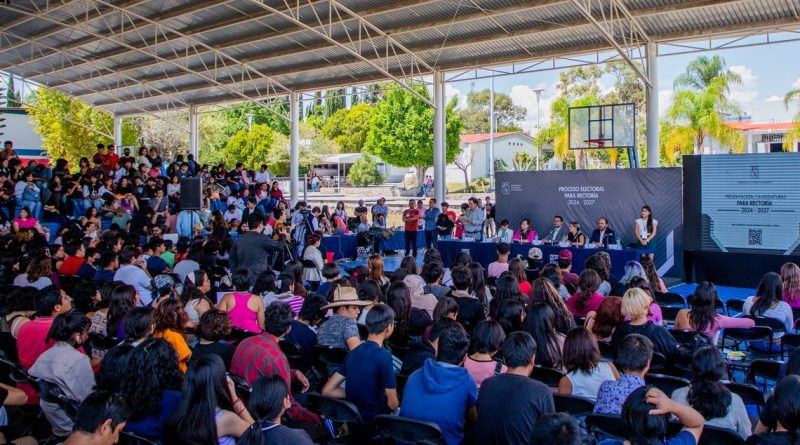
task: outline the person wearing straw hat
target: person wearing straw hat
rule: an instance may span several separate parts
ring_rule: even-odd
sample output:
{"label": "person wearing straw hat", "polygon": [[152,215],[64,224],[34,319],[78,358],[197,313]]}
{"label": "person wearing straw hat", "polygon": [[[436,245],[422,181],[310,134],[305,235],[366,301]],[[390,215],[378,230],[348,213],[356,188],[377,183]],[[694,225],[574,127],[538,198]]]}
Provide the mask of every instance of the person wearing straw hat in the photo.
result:
{"label": "person wearing straw hat", "polygon": [[333,292],[331,302],[322,308],[323,310],[332,309],[334,314],[317,329],[317,344],[325,346],[352,350],[358,346],[361,342],[356,321],[363,306],[371,305],[371,301],[360,301],[355,288],[349,287],[337,286]]}

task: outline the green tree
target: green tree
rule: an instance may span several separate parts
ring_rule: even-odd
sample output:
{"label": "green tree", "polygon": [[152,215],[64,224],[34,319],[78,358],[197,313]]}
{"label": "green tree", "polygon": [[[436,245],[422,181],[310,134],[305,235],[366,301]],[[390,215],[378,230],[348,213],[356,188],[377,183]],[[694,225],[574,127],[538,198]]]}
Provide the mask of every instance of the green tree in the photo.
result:
{"label": "green tree", "polygon": [[587,96],[600,97],[600,80],[602,76],[602,71],[600,67],[596,65],[590,65],[583,67],[574,67],[560,73],[557,88],[561,96],[566,97],[570,102]]}
{"label": "green tree", "polygon": [[[299,152],[300,173],[303,174],[307,172],[309,166],[319,163],[321,157],[325,155],[334,154],[338,153],[338,147],[333,141],[325,137],[319,130],[308,123],[304,122],[300,124],[299,133]],[[275,139],[274,147],[269,153],[265,160],[270,167],[270,171],[274,174],[280,176],[287,176],[289,173],[290,155],[289,151],[290,147],[290,141],[288,137],[278,134]]]}
{"label": "green tree", "polygon": [[[489,88],[480,91],[467,93],[466,108],[458,111],[463,123],[463,133],[490,133],[490,123],[489,119],[491,94]],[[526,108],[514,104],[510,96],[500,92],[495,92],[494,96],[496,121],[496,132],[522,131],[518,124],[525,119],[527,112]]]}
{"label": "green tree", "polygon": [[247,169],[258,169],[275,146],[275,132],[266,125],[258,124],[254,124],[250,131],[244,130],[239,131],[228,141],[223,150],[225,162],[232,164],[235,162],[242,162]]}
{"label": "green tree", "polygon": [[[433,108],[405,89],[398,88],[388,92],[385,98],[376,104],[370,123],[370,128],[366,144],[367,152],[376,155],[389,164],[401,167],[415,167],[420,187],[424,178],[424,169],[433,165]],[[445,133],[446,163],[452,163],[461,150],[459,137],[462,126],[461,120],[454,109],[457,103],[455,97],[446,107],[446,129]],[[424,97],[428,97],[428,91],[423,86],[416,86],[415,90]]]}
{"label": "green tree", "polygon": [[8,76],[8,83],[6,89],[6,107],[21,107],[22,105],[19,91],[16,90],[14,82],[14,76],[10,74]]}
{"label": "green tree", "polygon": [[[793,120],[795,125],[788,131],[785,137],[783,146],[785,151],[792,151],[796,141],[800,140],[800,108],[798,111],[794,116]],[[800,102],[800,88],[798,88],[788,92],[784,98],[784,103],[787,109],[794,100]]]}
{"label": "green tree", "polygon": [[364,186],[380,184],[385,180],[384,176],[380,174],[375,158],[367,154],[365,154],[352,165],[348,176],[352,184],[356,186]]}
{"label": "green tree", "polygon": [[324,115],[326,118],[331,116],[339,110],[346,108],[346,89],[341,88],[339,89],[333,89],[325,91],[324,111]]}
{"label": "green tree", "polygon": [[[43,147],[51,159],[63,158],[69,161],[71,166],[76,167],[81,157],[91,157],[95,152],[97,143],[110,144],[114,142],[108,137],[91,129],[96,129],[110,135],[113,131],[113,117],[107,112],[70,98],[62,92],[41,87],[32,92],[27,102],[33,106],[26,108],[36,133],[41,137]],[[139,128],[135,119],[125,119],[123,122],[122,145],[135,145],[139,138]]]}
{"label": "green tree", "polygon": [[678,76],[674,82],[675,89],[688,89],[699,91],[709,88],[717,78],[723,78],[724,93],[729,92],[731,84],[741,84],[741,77],[739,74],[727,69],[725,59],[720,56],[716,55],[711,57],[703,56],[698,57],[690,62],[687,66],[685,72]]}
{"label": "green tree", "polygon": [[678,90],[667,113],[670,125],[666,141],[686,141],[688,133],[692,135],[692,147],[679,144],[672,145],[671,149],[680,148],[685,154],[691,148],[691,153],[697,154],[702,147],[707,137],[713,137],[725,146],[731,147],[734,152],[742,151],[744,147],[743,135],[736,129],[725,126],[724,115],[739,114],[739,108],[727,99],[728,81],[724,76],[719,76],[711,80],[707,88],[699,91],[688,89]]}
{"label": "green tree", "polygon": [[224,149],[229,139],[227,132],[228,121],[221,117],[221,113],[211,113],[200,114],[198,123],[199,135],[198,161],[202,164],[215,165],[225,161],[224,156]]}
{"label": "green tree", "polygon": [[231,137],[235,134],[242,130],[246,130],[248,126],[248,120],[247,115],[252,113],[253,117],[252,123],[257,124],[266,125],[274,131],[288,136],[290,127],[289,122],[284,116],[288,118],[289,114],[289,105],[288,98],[275,98],[267,101],[265,106],[261,106],[255,102],[242,102],[231,108],[226,109],[220,113],[209,113],[225,121],[224,130],[227,137]]}
{"label": "green tree", "polygon": [[323,135],[332,140],[340,147],[342,152],[348,153],[353,152],[360,152],[364,146],[370,126],[370,121],[373,110],[373,106],[364,103],[355,105],[349,109],[341,109],[337,111],[327,119],[321,130]]}
{"label": "green tree", "polygon": [[[604,71],[615,79],[613,90],[602,97],[602,104],[634,103],[636,111],[636,123],[637,149],[640,155],[642,165],[646,165],[646,151],[643,147],[646,141],[646,95],[644,85],[639,79],[637,74],[628,63],[621,61],[615,61],[607,64]],[[627,161],[627,153],[618,147],[595,151],[599,159],[608,161],[613,168],[621,161]],[[637,63],[641,69],[641,64]]]}

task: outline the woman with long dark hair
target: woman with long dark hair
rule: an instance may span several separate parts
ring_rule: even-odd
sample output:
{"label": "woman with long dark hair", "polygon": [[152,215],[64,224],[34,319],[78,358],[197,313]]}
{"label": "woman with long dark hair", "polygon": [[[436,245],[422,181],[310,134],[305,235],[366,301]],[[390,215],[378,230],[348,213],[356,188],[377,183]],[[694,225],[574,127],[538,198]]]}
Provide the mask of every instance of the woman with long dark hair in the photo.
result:
{"label": "woman with long dark hair", "polygon": [[253,385],[248,404],[252,415],[256,418],[256,422],[251,425],[237,443],[237,445],[267,445],[275,443],[298,445],[313,445],[312,439],[304,430],[288,428],[280,423],[283,415],[291,405],[291,399],[289,395],[289,389],[281,377],[277,375],[259,377]]}
{"label": "woman with long dark hair", "polygon": [[[762,278],[758,286],[755,296],[748,297],[743,304],[743,313],[753,316],[757,316],[771,318],[781,321],[784,325],[787,332],[792,331],[794,322],[791,307],[786,302],[782,300],[783,286],[781,276],[773,272],[768,272]],[[776,339],[776,344],[780,344],[780,339],[784,334],[777,331],[774,335]],[[774,350],[777,345],[773,345]]]}
{"label": "woman with long dark hair", "polygon": [[579,275],[579,290],[566,302],[566,306],[575,317],[585,317],[590,311],[596,311],[605,298],[597,292],[601,283],[601,279],[598,273],[591,269],[587,268]]}
{"label": "woman with long dark hair", "polygon": [[481,264],[473,261],[468,266],[471,272],[472,280],[470,287],[476,297],[483,305],[485,314],[488,315],[489,311],[489,307],[492,297],[491,293],[486,285],[485,274],[484,270]]}
{"label": "woman with long dark hair", "polygon": [[642,254],[640,257],[640,262],[646,277],[652,288],[658,292],[666,292],[667,289],[663,280],[659,277],[654,263],[651,254]]}
{"label": "woman with long dark hair", "polygon": [[657,234],[657,226],[658,222],[653,217],[651,209],[648,205],[644,205],[641,210],[640,214],[640,218],[636,219],[634,233],[639,247],[647,248]]}
{"label": "woman with long dark hair", "polygon": [[496,361],[494,357],[501,348],[506,335],[502,327],[498,322],[490,320],[483,320],[476,325],[470,337],[469,355],[465,359],[463,366],[469,373],[475,381],[479,389],[481,384],[484,380],[497,374],[505,372],[507,369],[500,361]]}
{"label": "woman with long dark hair", "polygon": [[525,307],[522,301],[514,300],[507,300],[500,302],[497,306],[497,317],[495,319],[501,326],[507,336],[513,332],[523,330],[523,325],[525,318]]}
{"label": "woman with long dark hair", "polygon": [[717,291],[715,286],[712,282],[703,281],[696,287],[694,292],[689,299],[690,309],[681,309],[676,316],[675,329],[709,333],[715,343],[720,330],[726,328],[749,328],[755,326],[755,321],[749,318],[727,317],[716,312]]}
{"label": "woman with long dark hair", "polygon": [[[773,394],[767,402],[767,407],[762,415],[762,419],[755,431],[759,433],[752,436],[747,440],[747,445],[800,445],[800,378],[796,375],[789,375],[781,380],[775,388]],[[764,425],[764,415],[769,410],[771,426]],[[768,427],[770,432],[765,432]]]}
{"label": "woman with long dark hair", "polygon": [[[92,322],[98,326],[97,332],[106,336],[122,339],[126,338],[123,324],[123,320],[128,313],[135,308],[138,302],[138,296],[136,290],[132,285],[117,285],[112,289],[108,310],[100,309],[95,315],[96,320]],[[105,329],[99,329],[102,324],[102,315],[105,315]]]}
{"label": "woman with long dark hair", "polygon": [[121,384],[120,394],[130,409],[130,416],[125,429],[151,440],[164,441],[164,430],[167,420],[176,410],[181,399],[181,386],[183,377],[178,365],[177,354],[170,344],[161,339],[148,339],[135,348],[130,359],[130,367],[133,371]]}
{"label": "woman with long dark hair", "polygon": [[619,380],[619,373],[612,363],[602,361],[597,343],[591,334],[583,327],[576,327],[567,334],[564,344],[562,356],[563,366],[568,373],[559,380],[558,393],[583,397],[595,401],[601,384],[608,380]]}
{"label": "woman with long dark hair", "polygon": [[598,274],[600,281],[596,291],[600,296],[607,296],[611,293],[612,287],[609,269],[609,265],[602,254],[606,252],[599,252],[590,256],[585,262],[585,270],[593,270]]}
{"label": "woman with long dark hair", "polygon": [[533,337],[536,342],[537,347],[536,358],[536,363],[547,367],[558,368],[562,368],[562,361],[561,357],[565,339],[565,335],[557,331],[554,326],[555,315],[550,307],[546,303],[540,302],[531,304],[526,317],[524,325],[526,331]]}
{"label": "woman with long dark hair", "polygon": [[244,404],[236,394],[233,382],[227,377],[223,361],[218,355],[201,355],[192,360],[183,383],[181,400],[176,411],[167,424],[167,443],[182,445],[234,445],[237,438],[241,437],[253,422]]}
{"label": "woman with long dark hair", "polygon": [[530,305],[538,303],[544,303],[548,305],[554,314],[553,327],[560,333],[564,335],[572,328],[575,327],[575,320],[565,303],[551,281],[545,278],[541,277],[533,281]]}
{"label": "woman with long dark hair", "polygon": [[107,391],[119,394],[123,381],[127,379],[132,371],[130,364],[132,355],[135,348],[131,343],[123,342],[111,348],[105,355],[100,363],[99,370],[96,376],[96,385],[95,390]]}
{"label": "woman with long dark hair", "polygon": [[199,322],[203,314],[215,306],[207,295],[211,290],[211,280],[204,270],[197,270],[186,275],[186,277],[180,299],[183,305],[189,321],[191,325],[196,326]]}
{"label": "woman with long dark hair", "polygon": [[517,279],[520,290],[525,297],[525,300],[529,300],[531,292],[531,285],[527,281],[527,276],[525,272],[525,264],[521,258],[515,258],[509,262],[508,272]]}
{"label": "woman with long dark hair", "polygon": [[736,431],[744,440],[751,435],[751,425],[745,405],[740,396],[731,392],[722,381],[728,380],[727,365],[718,349],[712,345],[696,350],[692,358],[692,378],[690,386],[677,389],[672,393],[672,399],[680,403],[688,405],[698,411],[706,419],[704,424]]}

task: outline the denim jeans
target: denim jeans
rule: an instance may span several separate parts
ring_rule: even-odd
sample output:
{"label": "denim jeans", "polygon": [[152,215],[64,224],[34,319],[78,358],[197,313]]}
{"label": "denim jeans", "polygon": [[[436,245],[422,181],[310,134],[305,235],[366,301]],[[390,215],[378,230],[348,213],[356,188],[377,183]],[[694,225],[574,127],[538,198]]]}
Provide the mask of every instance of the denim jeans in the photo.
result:
{"label": "denim jeans", "polygon": [[73,211],[72,213],[74,217],[79,218],[85,216],[87,208],[85,204],[86,201],[82,199],[72,199],[71,201],[73,205]]}
{"label": "denim jeans", "polygon": [[32,201],[21,200],[19,203],[19,209],[25,208],[29,208],[31,216],[35,218],[40,219],[40,214],[42,206],[40,201]]}

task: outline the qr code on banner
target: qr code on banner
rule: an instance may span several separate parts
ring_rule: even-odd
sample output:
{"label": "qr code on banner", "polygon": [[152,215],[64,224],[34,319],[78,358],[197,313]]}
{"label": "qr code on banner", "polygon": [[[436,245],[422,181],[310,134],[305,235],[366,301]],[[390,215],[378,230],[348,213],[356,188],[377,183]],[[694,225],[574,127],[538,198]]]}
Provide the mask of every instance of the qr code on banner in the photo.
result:
{"label": "qr code on banner", "polygon": [[762,229],[748,229],[748,245],[761,246],[762,244]]}

